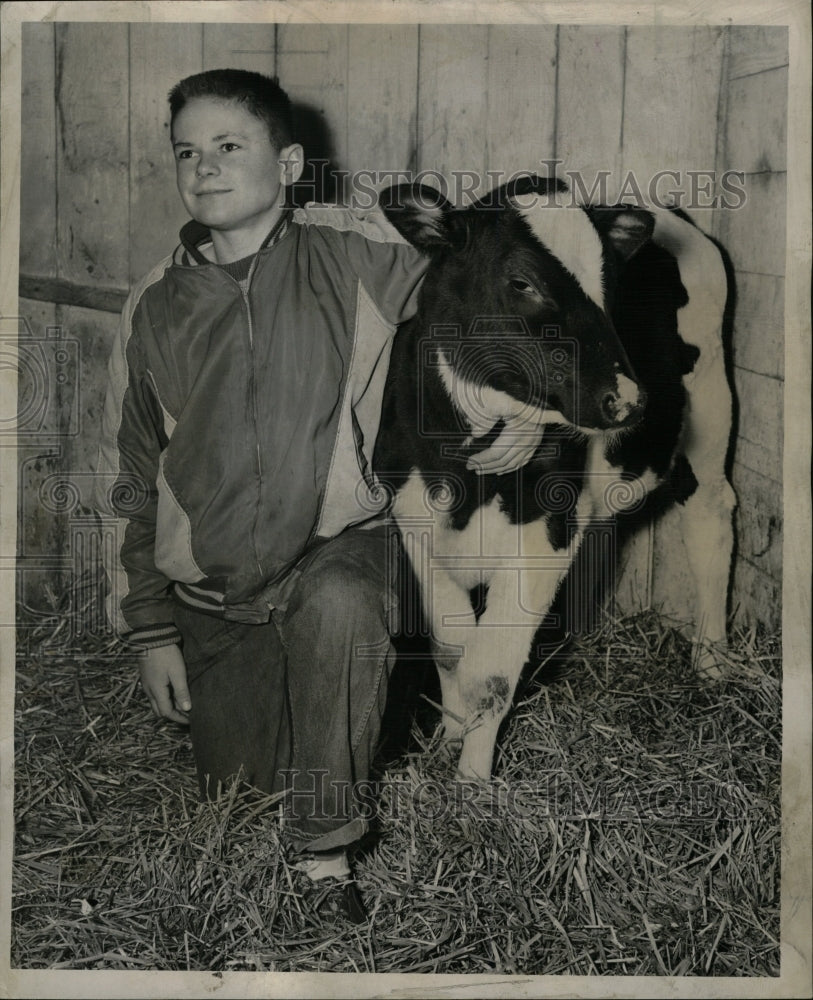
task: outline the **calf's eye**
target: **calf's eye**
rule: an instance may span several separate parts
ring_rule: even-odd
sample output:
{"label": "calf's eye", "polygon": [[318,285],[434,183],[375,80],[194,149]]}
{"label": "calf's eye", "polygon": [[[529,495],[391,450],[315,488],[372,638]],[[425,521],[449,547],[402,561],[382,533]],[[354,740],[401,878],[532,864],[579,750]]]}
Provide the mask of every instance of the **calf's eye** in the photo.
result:
{"label": "calf's eye", "polygon": [[509,278],[508,285],[514,293],[527,299],[529,303],[536,307],[541,307],[555,310],[557,308],[555,300],[544,290],[541,290],[521,277],[516,276]]}

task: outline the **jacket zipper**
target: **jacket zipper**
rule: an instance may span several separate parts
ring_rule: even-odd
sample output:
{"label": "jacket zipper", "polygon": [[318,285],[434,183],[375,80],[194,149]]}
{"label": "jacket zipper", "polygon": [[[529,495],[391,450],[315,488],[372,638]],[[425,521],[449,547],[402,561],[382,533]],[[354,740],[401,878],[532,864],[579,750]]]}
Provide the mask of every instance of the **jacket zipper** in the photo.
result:
{"label": "jacket zipper", "polygon": [[248,292],[257,263],[256,254],[251,265],[244,290],[241,284],[229,275],[223,272],[238,287],[245,310],[248,332],[250,368],[249,392],[255,431],[257,472],[259,484],[258,489],[258,500],[254,523],[252,527],[252,544],[255,560],[261,579],[265,576],[258,554],[256,540],[257,517],[259,512],[261,498],[263,473],[259,437],[259,420],[257,408],[256,380],[253,325]]}
{"label": "jacket zipper", "polygon": [[248,324],[251,369],[250,374],[250,391],[255,434],[258,483],[258,500],[252,532],[252,540],[255,553],[255,558],[262,583],[264,585],[264,573],[257,548],[257,523],[262,495],[262,483],[263,473],[259,435],[259,419],[257,403],[256,373],[252,317],[249,299],[249,292],[259,255],[255,255],[248,273],[245,291],[241,288]]}

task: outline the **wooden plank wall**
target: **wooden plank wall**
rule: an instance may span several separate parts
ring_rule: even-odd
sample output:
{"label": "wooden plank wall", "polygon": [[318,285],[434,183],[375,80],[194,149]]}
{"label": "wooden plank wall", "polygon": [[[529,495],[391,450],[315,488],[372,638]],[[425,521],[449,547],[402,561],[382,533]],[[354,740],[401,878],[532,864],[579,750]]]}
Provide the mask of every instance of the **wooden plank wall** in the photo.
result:
{"label": "wooden plank wall", "polygon": [[[173,247],[185,216],[174,187],[166,95],[175,80],[202,69],[229,65],[278,74],[295,102],[309,152],[343,171],[460,171],[462,180],[449,194],[464,201],[492,186],[486,175],[538,168],[539,161],[559,156],[569,168],[606,168],[619,178],[629,169],[645,182],[659,169],[742,169],[747,173],[749,202],[740,214],[705,211],[697,220],[731,247],[741,285],[741,309],[735,341],[736,385],[741,401],[735,480],[741,499],[735,600],[743,613],[773,623],[778,617],[781,517],[782,256],[783,252],[785,35],[783,29],[661,28],[520,26],[73,24],[27,24],[24,31],[21,286],[33,298],[20,304],[37,337],[52,325],[80,344],[79,380],[61,388],[44,435],[28,447],[21,494],[25,528],[20,536],[25,598],[34,601],[44,579],[54,575],[54,554],[69,545],[69,512],[43,517],[38,492],[49,475],[66,472],[85,494],[93,464],[104,379],[104,360],[116,328],[115,312],[127,287]],[[681,545],[668,521],[632,548],[621,583],[625,604],[651,600],[676,614],[687,614],[685,568],[673,554]],[[78,392],[79,432],[66,437],[64,409]],[[314,167],[312,194],[331,194]],[[332,193],[351,195],[352,181],[344,179]]]}
{"label": "wooden plank wall", "polygon": [[734,379],[739,411],[733,479],[739,502],[737,517],[738,557],[735,568],[734,597],[742,617],[777,624],[781,621],[781,591],[783,502],[782,485],[784,377],[784,298],[787,138],[785,109],[788,91],[788,33],[786,28],[734,28],[729,35],[723,94],[725,125],[719,136],[718,163],[722,168],[742,171],[746,177],[747,202],[741,210],[719,214],[715,233],[728,249],[735,267],[738,296],[733,343]]}

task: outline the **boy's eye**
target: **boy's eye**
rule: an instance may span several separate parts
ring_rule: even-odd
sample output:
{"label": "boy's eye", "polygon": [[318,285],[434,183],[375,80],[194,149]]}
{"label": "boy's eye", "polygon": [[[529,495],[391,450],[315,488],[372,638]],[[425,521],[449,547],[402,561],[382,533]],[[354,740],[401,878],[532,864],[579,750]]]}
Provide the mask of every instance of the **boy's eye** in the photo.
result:
{"label": "boy's eye", "polygon": [[240,148],[237,143],[231,142],[226,142],[221,145],[221,149],[227,152]]}
{"label": "boy's eye", "polygon": [[177,153],[177,157],[179,160],[191,158],[193,154],[193,150],[185,149],[181,150]]}

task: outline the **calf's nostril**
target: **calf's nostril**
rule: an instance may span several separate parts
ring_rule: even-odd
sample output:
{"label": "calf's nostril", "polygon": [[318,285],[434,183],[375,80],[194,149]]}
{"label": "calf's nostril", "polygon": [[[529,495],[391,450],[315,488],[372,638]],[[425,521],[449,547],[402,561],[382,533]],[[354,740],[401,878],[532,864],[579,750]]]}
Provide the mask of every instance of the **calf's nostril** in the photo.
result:
{"label": "calf's nostril", "polygon": [[602,415],[609,423],[614,423],[618,418],[621,405],[619,397],[614,393],[606,393],[601,401],[601,409]]}
{"label": "calf's nostril", "polygon": [[626,398],[614,392],[608,392],[602,398],[600,405],[602,416],[608,425],[618,427],[632,425],[642,416],[646,402],[646,395],[642,390],[632,398]]}

